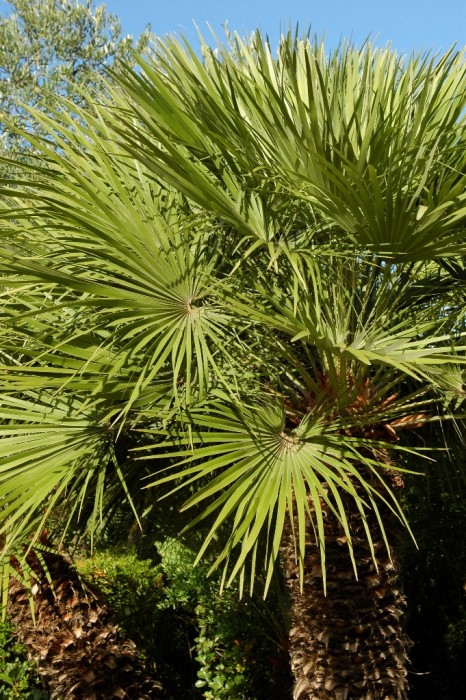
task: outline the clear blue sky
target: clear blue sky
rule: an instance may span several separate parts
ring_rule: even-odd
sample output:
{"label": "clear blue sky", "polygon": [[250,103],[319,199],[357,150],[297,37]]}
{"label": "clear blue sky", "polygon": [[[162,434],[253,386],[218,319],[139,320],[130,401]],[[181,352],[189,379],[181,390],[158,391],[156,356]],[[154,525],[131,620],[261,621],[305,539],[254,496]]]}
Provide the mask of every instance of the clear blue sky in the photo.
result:
{"label": "clear blue sky", "polygon": [[341,37],[352,38],[360,45],[369,34],[379,46],[391,42],[394,48],[404,53],[432,48],[436,51],[446,50],[455,42],[461,46],[466,46],[466,0],[225,0],[103,0],[106,7],[120,18],[124,32],[138,36],[148,22],[157,35],[183,32],[191,42],[196,42],[196,33],[193,27],[193,20],[200,27],[207,39],[206,21],[210,23],[223,39],[222,26],[227,19],[230,29],[235,29],[241,34],[248,33],[259,26],[275,45],[281,31],[298,22],[303,31],[309,27],[320,36],[325,32],[328,46],[334,47]]}

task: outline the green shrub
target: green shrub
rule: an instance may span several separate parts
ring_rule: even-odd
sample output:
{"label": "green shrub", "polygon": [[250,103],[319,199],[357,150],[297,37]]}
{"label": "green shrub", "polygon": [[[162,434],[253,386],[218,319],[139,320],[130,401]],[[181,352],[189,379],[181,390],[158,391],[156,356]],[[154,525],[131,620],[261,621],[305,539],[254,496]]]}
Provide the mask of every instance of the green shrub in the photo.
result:
{"label": "green shrub", "polygon": [[115,620],[124,635],[132,639],[149,664],[156,668],[157,676],[161,682],[168,698],[188,700],[201,697],[192,693],[195,677],[195,673],[192,667],[192,649],[196,632],[194,613],[195,602],[191,600],[194,584],[189,581],[183,589],[182,576],[182,564],[173,559],[172,574],[180,584],[176,592],[167,582],[167,574],[161,564],[155,565],[152,559],[140,559],[133,548],[125,549],[120,547],[100,552],[89,558],[76,561],[78,570],[85,579],[101,591],[114,612]]}
{"label": "green shrub", "polygon": [[153,662],[168,697],[177,700],[272,700],[287,697],[291,683],[286,647],[286,626],[282,612],[286,604],[278,587],[272,588],[269,601],[247,596],[240,601],[237,585],[220,594],[218,577],[207,578],[208,564],[194,565],[193,551],[174,538],[166,538],[163,543],[157,543],[159,563],[154,564],[152,559],[139,559],[134,550],[112,549],[78,562],[78,569],[85,578],[103,592],[115,613],[115,620],[126,635],[133,639],[148,660]]}
{"label": "green shrub", "polygon": [[197,661],[199,665],[196,687],[203,690],[203,697],[207,700],[257,700],[248,693],[248,668],[246,664],[247,660],[238,648],[239,640],[231,639],[230,625],[225,625],[225,619],[219,613],[218,601],[213,598],[205,605],[198,605],[196,609],[200,628],[199,635],[196,640]]}
{"label": "green shrub", "polygon": [[256,596],[240,598],[237,583],[220,594],[220,582],[218,576],[207,577],[208,565],[204,562],[194,568],[194,553],[175,539],[167,539],[159,548],[167,589],[167,602],[174,606],[181,604],[193,612],[197,631],[194,650],[197,667],[197,679],[195,685],[205,700],[272,700],[287,697],[291,682],[286,644],[287,636],[286,612],[287,600],[280,585],[272,586],[267,602]]}
{"label": "green shrub", "polygon": [[12,626],[7,622],[0,621],[0,700],[47,700],[49,695],[42,686],[40,679],[33,664],[27,660],[25,646],[14,639]]}
{"label": "green shrub", "polygon": [[135,641],[141,651],[150,653],[156,635],[154,613],[164,598],[163,575],[150,559],[140,559],[133,550],[110,549],[96,554],[88,559],[83,559],[76,562],[77,569],[84,578],[103,593],[114,613],[116,619],[124,634]]}
{"label": "green shrub", "polygon": [[203,689],[204,700],[280,700],[289,696],[292,683],[289,670],[287,646],[287,632],[279,590],[271,591],[266,601],[254,596],[240,599],[238,589],[232,588],[220,595],[217,584],[196,608],[199,632],[196,642],[198,669],[197,687]]}

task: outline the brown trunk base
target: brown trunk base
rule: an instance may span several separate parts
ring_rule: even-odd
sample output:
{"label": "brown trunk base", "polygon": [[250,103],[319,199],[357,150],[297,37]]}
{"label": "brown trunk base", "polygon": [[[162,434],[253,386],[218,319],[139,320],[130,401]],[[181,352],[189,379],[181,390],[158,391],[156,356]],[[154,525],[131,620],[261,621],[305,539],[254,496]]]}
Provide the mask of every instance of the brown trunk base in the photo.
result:
{"label": "brown trunk base", "polygon": [[405,700],[407,691],[406,670],[409,641],[401,624],[406,601],[398,587],[395,567],[389,556],[378,532],[377,523],[369,523],[378,563],[378,572],[370,555],[359,511],[349,515],[358,577],[356,581],[345,539],[338,523],[327,515],[326,530],[326,551],[327,595],[324,595],[320,556],[310,534],[306,549],[303,593],[300,592],[299,571],[294,559],[294,549],[290,531],[282,551],[286,566],[288,581],[293,601],[290,637],[290,650],[292,670],[295,679],[294,700]]}
{"label": "brown trunk base", "polygon": [[11,584],[8,614],[13,622],[18,638],[26,645],[29,655],[37,662],[39,671],[51,690],[51,698],[97,700],[123,699],[146,700],[163,697],[160,684],[149,674],[132,641],[119,639],[117,626],[112,623],[110,611],[96,592],[82,584],[75,571],[62,556],[46,555],[47,564],[53,583],[54,594],[35,555],[31,554],[28,562],[38,577],[38,582],[33,581],[34,604],[36,621],[35,626],[32,620],[27,590],[15,580]]}

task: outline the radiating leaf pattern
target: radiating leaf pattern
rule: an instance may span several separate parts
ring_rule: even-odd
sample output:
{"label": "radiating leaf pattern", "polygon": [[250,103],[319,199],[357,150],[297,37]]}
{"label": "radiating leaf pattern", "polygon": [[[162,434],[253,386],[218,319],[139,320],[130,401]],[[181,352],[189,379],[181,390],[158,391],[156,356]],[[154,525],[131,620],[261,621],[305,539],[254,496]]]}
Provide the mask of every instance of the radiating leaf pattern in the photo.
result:
{"label": "radiating leaf pattern", "polygon": [[108,88],[111,99],[91,95],[86,109],[58,99],[53,116],[31,111],[49,138],[32,140],[40,157],[18,166],[22,175],[0,182],[0,362],[1,386],[0,497],[4,538],[11,547],[37,535],[48,520],[58,529],[81,522],[96,537],[116,504],[129,500],[136,513],[148,497],[141,487],[157,484],[154,501],[163,488],[186,489],[194,526],[205,529],[205,541],[199,556],[211,547],[228,580],[237,575],[253,584],[256,570],[265,566],[269,582],[287,524],[292,523],[296,561],[303,577],[307,530],[311,528],[325,564],[325,516],[330,511],[339,523],[355,567],[347,503],[359,513],[361,529],[374,556],[372,517],[376,520],[388,552],[384,512],[405,521],[388,478],[397,460],[409,470],[410,449],[399,440],[403,431],[443,417],[445,398],[463,415],[465,249],[465,122],[466,68],[461,53],[403,58],[387,50],[345,45],[330,55],[318,41],[284,36],[276,58],[258,32],[247,41],[232,35],[229,45],[214,50],[202,43],[202,56],[168,36],[134,68],[123,67]]}

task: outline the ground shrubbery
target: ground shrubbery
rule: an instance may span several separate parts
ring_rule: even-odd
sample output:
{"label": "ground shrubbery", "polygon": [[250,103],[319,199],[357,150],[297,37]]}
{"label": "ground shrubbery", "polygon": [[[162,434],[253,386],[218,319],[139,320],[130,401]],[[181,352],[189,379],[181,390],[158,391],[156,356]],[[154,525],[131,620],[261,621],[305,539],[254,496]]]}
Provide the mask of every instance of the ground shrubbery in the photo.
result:
{"label": "ground shrubbery", "polygon": [[240,599],[237,587],[219,594],[219,580],[206,578],[206,566],[193,567],[194,556],[191,550],[176,540],[167,540],[158,550],[157,563],[150,559],[140,559],[134,551],[110,550],[77,562],[82,575],[105,594],[125,635],[131,637],[145,655],[149,664],[153,664],[169,698],[204,698],[208,700],[261,700],[286,697],[291,686],[288,667],[283,593],[277,583],[266,602],[255,596]]}
{"label": "ground shrubbery", "polygon": [[[237,586],[220,593],[218,577],[207,578],[207,563],[193,567],[194,552],[178,540],[169,537],[161,544],[145,549],[142,557],[134,547],[109,548],[77,561],[79,573],[103,593],[110,604],[123,634],[133,640],[162,683],[168,700],[283,700],[290,696],[291,680],[289,675],[286,642],[286,595],[281,584],[274,585],[266,602],[257,596],[240,598]],[[457,535],[466,522],[466,506],[458,499],[444,498],[436,493],[436,519],[425,517],[432,512],[422,498],[410,505],[411,516],[419,536],[420,551],[409,551],[410,568],[405,567],[404,580],[412,605],[409,612],[410,632],[415,642],[412,670],[423,675],[411,675],[410,699],[454,700],[460,687],[462,661],[466,648],[466,612],[465,595],[461,583],[466,573],[466,551],[462,538]],[[12,626],[7,622],[0,624],[0,700],[45,700],[49,697],[26,654],[24,646],[15,641]]]}
{"label": "ground shrubbery", "polygon": [[32,662],[28,661],[25,647],[14,638],[14,631],[8,621],[1,621],[0,626],[0,699],[5,700],[46,700],[49,696],[47,692],[43,687]]}

